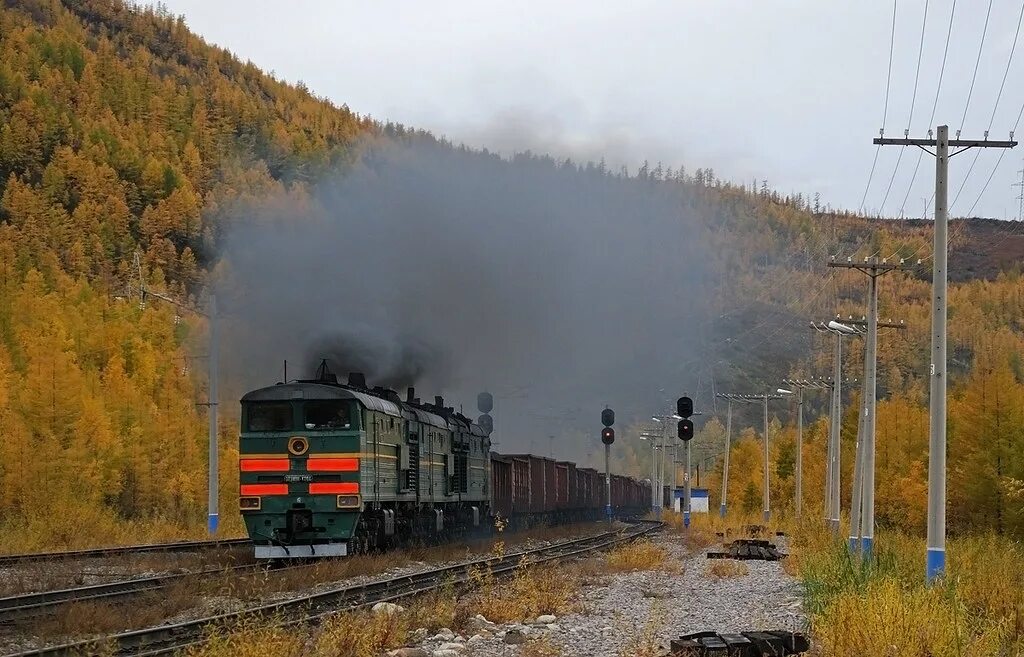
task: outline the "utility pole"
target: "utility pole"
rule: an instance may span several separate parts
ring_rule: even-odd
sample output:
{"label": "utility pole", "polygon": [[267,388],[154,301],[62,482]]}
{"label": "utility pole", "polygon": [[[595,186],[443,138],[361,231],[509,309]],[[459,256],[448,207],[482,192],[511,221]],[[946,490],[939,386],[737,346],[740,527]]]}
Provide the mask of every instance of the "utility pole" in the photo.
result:
{"label": "utility pole", "polygon": [[[939,125],[935,140],[930,130],[928,139],[889,139],[880,137],[873,140],[875,145],[913,145],[931,153],[926,147],[935,147],[936,168],[935,216],[933,256],[932,335],[930,375],[930,421],[928,519],[926,559],[926,578],[929,583],[945,572],[946,436],[947,351],[946,346],[947,315],[948,253],[948,167],[949,158],[971,148],[1011,148],[1017,145],[1011,132],[1009,141],[989,141],[987,130],[982,140],[949,140],[948,125]],[[948,153],[951,146],[960,150]]]}
{"label": "utility pole", "polygon": [[657,514],[657,509],[658,505],[657,500],[656,482],[657,474],[657,440],[661,434],[651,431],[645,430],[640,433],[641,439],[648,440],[651,444],[652,451],[651,478],[651,510],[652,514]]}
{"label": "utility pole", "polygon": [[[864,380],[862,384],[861,407],[858,416],[858,430],[855,454],[855,465],[852,486],[849,546],[852,553],[863,549],[865,557],[870,558],[873,539],[874,513],[874,437],[875,421],[876,385],[877,349],[871,349],[872,342],[877,346],[877,338],[873,341],[869,332],[864,357]],[[905,329],[905,322],[877,321],[877,299],[875,297],[875,328]],[[851,317],[842,322],[858,329],[872,324],[870,314],[867,319],[855,320]],[[877,288],[873,291],[877,297]],[[874,288],[874,277],[871,278]]]}
{"label": "utility pole", "polygon": [[[664,506],[664,492],[666,477],[666,466],[665,461],[667,456],[668,430],[669,432],[668,419],[678,419],[678,416],[672,414],[652,416],[652,420],[659,423],[662,429],[660,439],[660,455],[658,459],[657,478],[656,486],[657,488],[657,503],[655,509],[656,516],[659,520],[661,516],[661,511]],[[673,477],[673,496],[674,494],[674,475]],[[672,503],[674,507],[674,499]]]}
{"label": "utility pole", "polygon": [[[844,262],[836,261],[834,256],[828,263],[828,267],[854,269],[867,275],[869,279],[868,300],[868,312],[866,321],[857,323],[866,325],[867,330],[864,360],[864,380],[862,386],[863,429],[858,431],[857,451],[855,459],[854,490],[860,489],[861,495],[851,499],[851,519],[860,520],[861,547],[866,558],[870,559],[873,545],[875,470],[875,429],[877,390],[877,379],[878,277],[896,270],[907,270],[912,268],[901,259],[899,263],[891,263],[885,258],[865,257],[862,262],[856,262],[849,258]],[[855,538],[855,530],[851,530],[851,538]],[[846,322],[851,326],[855,322]]]}
{"label": "utility pole", "polygon": [[801,517],[802,511],[802,478],[803,460],[802,456],[803,446],[803,397],[805,388],[820,389],[827,387],[816,381],[784,379],[782,383],[798,388],[798,401],[796,451],[795,484],[794,500],[795,514],[797,518]]}
{"label": "utility pole", "polygon": [[218,407],[218,367],[219,335],[218,318],[216,302],[216,296],[211,294],[209,302],[210,351],[208,360],[209,392],[208,408],[209,428],[208,502],[208,530],[211,535],[217,535],[219,523],[219,482]]}
{"label": "utility pole", "polygon": [[765,393],[761,395],[744,395],[745,399],[756,400],[763,400],[764,420],[763,471],[763,519],[766,523],[770,518],[770,498],[769,487],[770,483],[769,440],[769,432],[768,403],[769,399],[782,399],[781,395]]}
{"label": "utility pole", "polygon": [[209,323],[210,339],[208,359],[208,382],[209,398],[204,405],[208,407],[209,428],[208,439],[208,533],[215,537],[219,526],[219,451],[217,426],[218,422],[218,376],[219,342],[218,317],[215,294],[210,294],[208,309],[205,313],[190,307],[162,293],[149,290],[146,285],[142,270],[141,257],[137,251],[133,257],[132,277],[137,280],[137,284],[129,283],[129,297],[137,293],[140,300],[140,309],[144,309],[148,297],[153,297],[207,318]]}
{"label": "utility pole", "polygon": [[727,400],[727,413],[726,432],[724,444],[723,474],[722,477],[722,490],[720,504],[720,517],[724,518],[726,515],[729,467],[729,460],[731,448],[732,418],[732,402],[750,403],[744,396],[730,393],[716,393],[716,397],[722,398]]}
{"label": "utility pole", "polygon": [[859,334],[855,329],[835,321],[831,321],[826,324],[810,324],[816,330],[832,333],[835,337],[833,360],[832,394],[830,418],[830,437],[827,453],[825,518],[837,536],[840,528],[841,500],[840,496],[841,470],[842,378],[842,337]]}

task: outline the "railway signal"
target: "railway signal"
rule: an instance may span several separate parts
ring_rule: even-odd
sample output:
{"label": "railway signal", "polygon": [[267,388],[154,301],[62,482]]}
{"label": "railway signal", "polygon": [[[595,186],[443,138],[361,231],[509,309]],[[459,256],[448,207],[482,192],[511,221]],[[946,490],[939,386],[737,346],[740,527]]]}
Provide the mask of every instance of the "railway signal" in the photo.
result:
{"label": "railway signal", "polygon": [[682,419],[678,421],[677,428],[677,434],[680,439],[686,443],[692,439],[694,435],[694,426],[692,421],[688,419]]}
{"label": "railway signal", "polygon": [[680,417],[685,419],[691,417],[693,414],[693,399],[687,396],[682,396],[677,401],[677,413]]}
{"label": "railway signal", "polygon": [[614,424],[615,416],[614,411],[607,407],[601,413],[601,421],[604,427],[601,433],[601,438],[605,448],[605,461],[606,471],[605,476],[606,498],[606,518],[610,524],[612,517],[611,493],[610,470],[610,447],[614,440],[614,430],[611,426]]}
{"label": "railway signal", "polygon": [[477,401],[478,409],[481,414],[476,422],[484,431],[488,437],[493,433],[493,417],[489,414],[493,407],[493,397],[491,393],[487,392],[482,392],[478,394]]}

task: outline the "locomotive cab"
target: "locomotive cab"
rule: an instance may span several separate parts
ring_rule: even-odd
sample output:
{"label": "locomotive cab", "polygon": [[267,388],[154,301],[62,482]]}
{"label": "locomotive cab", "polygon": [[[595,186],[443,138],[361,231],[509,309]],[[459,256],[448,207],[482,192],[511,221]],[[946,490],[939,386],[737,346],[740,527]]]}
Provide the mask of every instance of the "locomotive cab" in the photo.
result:
{"label": "locomotive cab", "polygon": [[290,558],[346,555],[362,509],[360,484],[361,404],[358,394],[345,388],[313,382],[296,382],[268,387],[248,393],[242,399],[242,423],[239,446],[240,491],[239,506],[257,558]]}

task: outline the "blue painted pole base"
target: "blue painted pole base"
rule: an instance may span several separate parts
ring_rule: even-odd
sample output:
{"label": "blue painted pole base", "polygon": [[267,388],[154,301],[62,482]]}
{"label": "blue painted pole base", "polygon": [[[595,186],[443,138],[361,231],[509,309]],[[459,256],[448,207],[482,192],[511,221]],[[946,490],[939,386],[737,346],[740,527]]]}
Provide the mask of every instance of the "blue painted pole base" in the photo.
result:
{"label": "blue painted pole base", "polygon": [[612,518],[612,505],[610,504],[606,504],[605,508],[606,514],[606,518],[610,521]]}
{"label": "blue painted pole base", "polygon": [[861,544],[861,548],[864,560],[870,560],[872,556],[873,544],[873,537],[862,537]]}
{"label": "blue painted pole base", "polygon": [[683,521],[684,527],[688,528],[690,525],[690,512],[688,511],[684,511],[683,517]]}
{"label": "blue painted pole base", "polygon": [[859,549],[859,541],[857,537],[851,536],[849,539],[849,551],[852,553],[856,553]]}
{"label": "blue painted pole base", "polygon": [[726,517],[726,503],[725,505],[724,503],[720,505],[720,515],[721,519]]}
{"label": "blue painted pole base", "polygon": [[208,534],[214,535],[217,533],[219,524],[219,514],[208,514]]}
{"label": "blue painted pole base", "polygon": [[944,576],[945,566],[945,548],[928,548],[926,555],[926,578],[928,583],[932,583],[938,578]]}

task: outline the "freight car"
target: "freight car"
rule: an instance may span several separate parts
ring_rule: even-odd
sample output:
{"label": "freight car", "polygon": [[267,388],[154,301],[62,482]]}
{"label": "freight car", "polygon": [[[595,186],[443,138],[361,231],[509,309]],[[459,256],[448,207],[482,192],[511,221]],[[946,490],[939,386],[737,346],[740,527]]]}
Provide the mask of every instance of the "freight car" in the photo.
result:
{"label": "freight car", "polygon": [[[351,373],[346,384],[341,384],[324,362],[313,379],[282,383],[251,391],[241,398],[241,429],[239,445],[240,510],[257,558],[277,559],[340,556],[420,540],[450,540],[473,530],[489,530],[496,515],[518,526],[598,517],[604,506],[604,475],[571,463],[528,454],[500,455],[491,453],[488,432],[436,396],[433,404],[421,402],[410,387],[404,401],[392,390],[368,387],[362,374]],[[631,515],[647,507],[651,489],[634,479],[612,476],[612,503],[617,512]]]}

